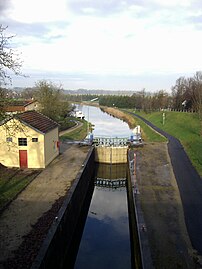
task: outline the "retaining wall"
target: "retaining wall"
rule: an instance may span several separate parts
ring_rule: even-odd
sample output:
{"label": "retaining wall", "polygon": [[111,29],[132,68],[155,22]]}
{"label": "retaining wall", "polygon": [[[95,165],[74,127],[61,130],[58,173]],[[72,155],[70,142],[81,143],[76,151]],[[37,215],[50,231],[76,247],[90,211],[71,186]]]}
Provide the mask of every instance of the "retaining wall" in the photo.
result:
{"label": "retaining wall", "polygon": [[57,217],[51,227],[46,238],[43,243],[38,255],[32,265],[31,269],[55,269],[64,268],[65,260],[71,259],[72,251],[72,245],[76,243],[74,243],[74,239],[77,232],[77,227],[79,226],[82,213],[83,206],[91,183],[93,183],[94,177],[94,154],[95,152],[93,147],[89,152],[89,153],[84,164],[83,170],[79,172],[73,184],[68,192],[67,196],[59,212]]}
{"label": "retaining wall", "polygon": [[134,197],[133,186],[134,185],[132,181],[131,172],[129,165],[130,161],[129,155],[127,154],[128,161],[127,180],[127,189],[128,205],[128,209],[129,223],[130,229],[131,249],[131,255],[132,267],[135,268],[140,269],[144,269],[142,258],[142,253],[140,237],[138,227],[138,222],[137,211]]}

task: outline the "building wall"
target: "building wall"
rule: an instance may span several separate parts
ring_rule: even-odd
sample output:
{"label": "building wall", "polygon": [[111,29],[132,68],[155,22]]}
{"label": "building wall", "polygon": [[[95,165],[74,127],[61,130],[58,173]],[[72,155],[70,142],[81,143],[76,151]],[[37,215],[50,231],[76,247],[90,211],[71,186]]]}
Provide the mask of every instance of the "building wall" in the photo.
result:
{"label": "building wall", "polygon": [[40,110],[40,106],[39,102],[35,101],[35,102],[28,104],[30,105],[25,106],[25,111],[36,110],[34,111],[39,111]]}
{"label": "building wall", "polygon": [[[28,168],[45,168],[44,149],[44,135],[29,127],[23,124],[17,120],[11,120],[5,125],[0,126],[0,162],[4,165],[8,167],[19,167],[20,165],[19,154],[19,150],[27,150]],[[27,138],[27,146],[18,146],[18,138]],[[32,138],[36,138],[39,140],[36,142],[32,142]],[[6,138],[10,138],[13,140],[7,143]]]}
{"label": "building wall", "polygon": [[56,128],[45,134],[45,165],[48,165],[53,159],[59,155],[59,133],[58,128]]}

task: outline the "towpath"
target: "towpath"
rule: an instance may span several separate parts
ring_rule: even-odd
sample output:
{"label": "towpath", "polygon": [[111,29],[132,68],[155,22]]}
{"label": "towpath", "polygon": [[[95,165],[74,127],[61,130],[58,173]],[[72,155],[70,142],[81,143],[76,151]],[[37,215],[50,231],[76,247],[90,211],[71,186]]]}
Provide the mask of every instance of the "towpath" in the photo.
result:
{"label": "towpath", "polygon": [[139,118],[156,131],[165,136],[168,140],[168,150],[170,157],[173,169],[180,193],[184,211],[185,220],[188,232],[193,248],[197,250],[199,255],[202,255],[202,201],[202,180],[201,178],[193,166],[184,149],[182,145],[179,140],[160,129],[147,120],[140,116],[134,113],[130,113],[135,116]]}

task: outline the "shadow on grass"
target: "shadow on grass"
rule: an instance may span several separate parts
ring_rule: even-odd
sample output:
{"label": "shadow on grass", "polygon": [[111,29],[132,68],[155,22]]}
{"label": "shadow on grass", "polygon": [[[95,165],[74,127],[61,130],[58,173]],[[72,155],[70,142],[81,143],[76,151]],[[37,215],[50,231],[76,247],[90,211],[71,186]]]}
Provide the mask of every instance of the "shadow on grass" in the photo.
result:
{"label": "shadow on grass", "polygon": [[[6,177],[2,178],[0,178],[0,213],[8,206],[10,202],[16,198],[18,194],[24,190],[27,186],[40,172],[39,170],[29,171],[25,171],[17,169],[19,170],[14,170],[12,171],[16,171],[7,178]],[[5,170],[9,171],[9,168]]]}

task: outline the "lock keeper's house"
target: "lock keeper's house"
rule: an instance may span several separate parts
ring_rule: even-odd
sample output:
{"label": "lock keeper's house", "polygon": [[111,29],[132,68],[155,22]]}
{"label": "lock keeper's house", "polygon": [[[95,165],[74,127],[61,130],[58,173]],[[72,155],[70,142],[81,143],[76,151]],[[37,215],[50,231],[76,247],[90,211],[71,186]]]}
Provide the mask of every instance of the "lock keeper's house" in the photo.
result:
{"label": "lock keeper's house", "polygon": [[26,112],[15,115],[0,125],[0,163],[5,166],[9,167],[30,168],[45,168],[53,159],[59,155],[59,125],[54,121],[42,114],[35,111],[26,111]]}

